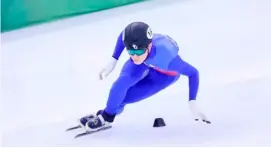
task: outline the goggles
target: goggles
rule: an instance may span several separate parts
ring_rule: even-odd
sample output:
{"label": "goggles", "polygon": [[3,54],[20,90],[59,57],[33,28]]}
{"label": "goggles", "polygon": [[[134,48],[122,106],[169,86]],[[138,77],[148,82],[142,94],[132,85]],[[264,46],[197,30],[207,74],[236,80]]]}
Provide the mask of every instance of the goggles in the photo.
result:
{"label": "goggles", "polygon": [[130,55],[135,55],[139,56],[143,55],[146,51],[146,49],[129,49],[127,50]]}

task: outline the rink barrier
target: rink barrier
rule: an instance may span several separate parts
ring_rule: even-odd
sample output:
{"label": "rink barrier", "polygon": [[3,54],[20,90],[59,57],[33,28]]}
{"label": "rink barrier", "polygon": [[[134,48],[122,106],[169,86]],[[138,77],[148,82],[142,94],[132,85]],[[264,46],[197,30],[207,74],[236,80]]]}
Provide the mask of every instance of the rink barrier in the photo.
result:
{"label": "rink barrier", "polygon": [[5,32],[29,26],[38,24],[52,21],[65,18],[75,16],[82,14],[90,13],[117,7],[139,2],[143,1],[145,0],[1,0],[1,32]]}

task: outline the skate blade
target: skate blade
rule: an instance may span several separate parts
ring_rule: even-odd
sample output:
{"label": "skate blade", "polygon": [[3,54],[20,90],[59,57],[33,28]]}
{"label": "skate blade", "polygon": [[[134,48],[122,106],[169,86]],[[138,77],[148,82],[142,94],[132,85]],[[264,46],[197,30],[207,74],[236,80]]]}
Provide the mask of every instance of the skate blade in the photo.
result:
{"label": "skate blade", "polygon": [[111,124],[110,126],[107,126],[99,129],[95,131],[87,131],[76,135],[74,138],[77,138],[91,134],[102,131],[112,128]]}
{"label": "skate blade", "polygon": [[81,128],[81,125],[79,125],[77,126],[71,127],[66,129],[65,131],[69,131]]}

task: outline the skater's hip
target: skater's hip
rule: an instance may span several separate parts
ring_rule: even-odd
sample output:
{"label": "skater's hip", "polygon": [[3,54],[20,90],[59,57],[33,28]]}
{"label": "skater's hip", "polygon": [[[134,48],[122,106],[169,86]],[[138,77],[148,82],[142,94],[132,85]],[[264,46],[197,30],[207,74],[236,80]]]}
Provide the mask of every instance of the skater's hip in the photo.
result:
{"label": "skater's hip", "polygon": [[162,73],[153,69],[151,70],[150,70],[147,77],[145,78],[150,79],[154,81],[156,81],[160,82],[159,81],[167,83],[165,82],[169,82],[168,83],[174,82],[178,80],[180,76],[179,74],[177,75],[168,75],[164,73]]}

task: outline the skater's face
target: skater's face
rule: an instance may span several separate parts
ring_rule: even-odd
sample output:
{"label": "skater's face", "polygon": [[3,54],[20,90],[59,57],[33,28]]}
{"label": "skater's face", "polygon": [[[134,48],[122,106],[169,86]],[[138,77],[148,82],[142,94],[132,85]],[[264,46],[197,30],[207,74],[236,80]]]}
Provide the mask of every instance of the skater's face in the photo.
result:
{"label": "skater's face", "polygon": [[136,65],[139,65],[143,63],[147,57],[149,52],[151,48],[151,44],[145,49],[129,50],[128,51],[129,54],[131,58]]}

